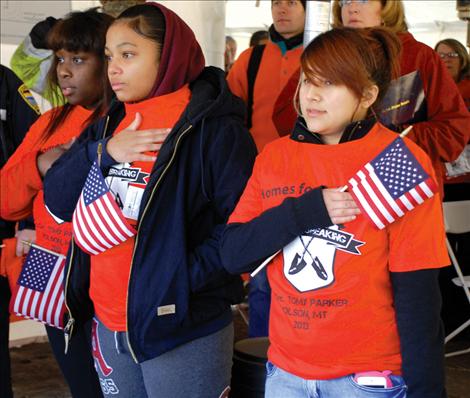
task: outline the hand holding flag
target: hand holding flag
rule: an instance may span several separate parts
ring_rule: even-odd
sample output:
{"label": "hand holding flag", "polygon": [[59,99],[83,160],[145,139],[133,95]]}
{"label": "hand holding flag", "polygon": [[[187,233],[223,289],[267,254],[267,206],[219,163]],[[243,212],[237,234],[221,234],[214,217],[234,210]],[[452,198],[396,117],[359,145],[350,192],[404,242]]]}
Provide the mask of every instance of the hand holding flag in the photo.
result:
{"label": "hand holding flag", "polygon": [[361,209],[378,229],[382,229],[404,215],[404,214],[434,195],[437,190],[437,185],[422,167],[400,136],[398,137],[373,159],[364,166],[349,180],[347,187]]}
{"label": "hand holding flag", "polygon": [[136,231],[127,221],[109,189],[98,165],[95,160],[91,168],[73,215],[72,226],[75,241],[82,250],[91,255],[96,255],[105,251],[125,241],[129,238],[135,235]]}

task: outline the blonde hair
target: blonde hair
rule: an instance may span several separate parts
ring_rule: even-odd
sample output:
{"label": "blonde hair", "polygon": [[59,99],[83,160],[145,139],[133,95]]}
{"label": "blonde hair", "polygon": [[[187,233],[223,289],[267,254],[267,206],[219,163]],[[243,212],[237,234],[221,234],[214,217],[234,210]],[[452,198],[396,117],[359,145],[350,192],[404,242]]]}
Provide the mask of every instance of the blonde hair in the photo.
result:
{"label": "blonde hair", "polygon": [[[390,29],[395,33],[404,32],[408,31],[408,27],[405,18],[404,8],[402,0],[380,0],[382,6],[381,13],[382,25]],[[343,26],[341,14],[341,7],[338,0],[334,0],[333,5],[333,27],[339,27]]]}

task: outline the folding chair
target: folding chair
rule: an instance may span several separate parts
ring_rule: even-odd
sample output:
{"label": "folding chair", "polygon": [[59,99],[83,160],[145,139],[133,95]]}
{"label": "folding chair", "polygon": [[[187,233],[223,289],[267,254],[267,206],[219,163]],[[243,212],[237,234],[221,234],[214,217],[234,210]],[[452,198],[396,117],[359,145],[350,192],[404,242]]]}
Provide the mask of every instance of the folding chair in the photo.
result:
{"label": "folding chair", "polygon": [[[460,234],[470,232],[470,200],[464,201],[444,202],[443,205],[445,224],[447,233]],[[446,239],[446,243],[450,258],[457,274],[457,277],[452,279],[454,284],[464,289],[467,299],[470,304],[470,276],[464,276],[451,246],[447,238]],[[445,344],[465,329],[470,326],[470,313],[469,315],[469,319],[448,335],[445,337]],[[466,349],[452,352],[446,354],[447,357],[470,353],[470,347]]]}

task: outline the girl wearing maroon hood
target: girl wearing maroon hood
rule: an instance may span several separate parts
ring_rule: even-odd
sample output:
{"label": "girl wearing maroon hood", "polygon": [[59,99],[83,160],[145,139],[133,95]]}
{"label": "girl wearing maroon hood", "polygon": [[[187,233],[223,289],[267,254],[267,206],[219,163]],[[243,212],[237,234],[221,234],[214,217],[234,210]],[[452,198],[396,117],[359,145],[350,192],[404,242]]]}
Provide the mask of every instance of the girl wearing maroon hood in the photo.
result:
{"label": "girl wearing maroon hood", "polygon": [[221,232],[243,189],[250,174],[255,155],[255,145],[243,125],[243,103],[231,94],[226,85],[223,71],[212,67],[205,68],[203,55],[191,29],[175,14],[156,2],[129,8],[120,15],[107,31],[105,55],[108,61],[108,77],[118,101],[111,101],[108,117],[85,131],[75,145],[50,170],[45,181],[45,201],[50,211],[62,219],[70,220],[98,148],[104,149],[98,165],[130,228],[136,231],[134,236],[97,254],[91,254],[79,232],[74,237],[69,255],[66,285],[68,316],[67,336],[73,335],[74,325],[93,317],[93,353],[103,392],[123,397],[218,397],[227,394],[230,380],[233,333],[230,304],[239,302],[243,293],[240,279],[223,270],[218,252],[218,243]]}

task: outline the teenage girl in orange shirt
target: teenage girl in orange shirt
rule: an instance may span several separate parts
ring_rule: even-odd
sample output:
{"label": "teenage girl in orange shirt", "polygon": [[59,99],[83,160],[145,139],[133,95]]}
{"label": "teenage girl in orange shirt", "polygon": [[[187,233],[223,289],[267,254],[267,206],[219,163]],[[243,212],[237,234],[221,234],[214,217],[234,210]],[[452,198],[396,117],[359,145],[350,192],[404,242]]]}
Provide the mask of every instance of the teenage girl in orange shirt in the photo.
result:
{"label": "teenage girl in orange shirt", "polygon": [[[306,398],[319,395],[323,398],[402,397],[441,397],[444,390],[443,363],[443,336],[439,318],[440,302],[437,269],[448,264],[440,199],[437,194],[380,231],[360,212],[349,193],[338,191],[359,169],[372,160],[397,138],[397,134],[375,121],[373,107],[385,92],[397,68],[400,43],[396,36],[382,28],[360,29],[342,28],[329,31],[315,38],[307,47],[301,57],[302,74],[296,98],[300,115],[292,134],[269,143],[257,158],[252,175],[223,235],[220,249],[224,265],[232,273],[252,271],[267,257],[281,249],[267,270],[272,292],[266,389],[266,398]],[[434,176],[430,159],[416,144],[405,138],[406,146],[428,174]]]}
{"label": "teenage girl in orange shirt", "polygon": [[[1,218],[18,220],[33,214],[36,231],[36,245],[60,254],[66,255],[71,235],[71,224],[66,222],[62,223],[50,215],[44,203],[43,194],[43,178],[50,167],[67,149],[72,141],[89,124],[96,120],[103,111],[103,94],[109,87],[104,78],[104,59],[103,55],[106,29],[112,21],[112,17],[93,10],[82,12],[74,12],[58,22],[48,34],[48,44],[54,53],[54,58],[48,77],[50,88],[57,96],[55,103],[67,103],[62,106],[56,107],[42,115],[30,129],[24,140],[1,171]],[[98,397],[102,396],[90,349],[91,323],[78,329],[75,343],[69,347],[68,354],[64,355],[64,338],[61,330],[46,325],[47,334],[55,356],[74,397]]]}

